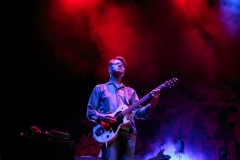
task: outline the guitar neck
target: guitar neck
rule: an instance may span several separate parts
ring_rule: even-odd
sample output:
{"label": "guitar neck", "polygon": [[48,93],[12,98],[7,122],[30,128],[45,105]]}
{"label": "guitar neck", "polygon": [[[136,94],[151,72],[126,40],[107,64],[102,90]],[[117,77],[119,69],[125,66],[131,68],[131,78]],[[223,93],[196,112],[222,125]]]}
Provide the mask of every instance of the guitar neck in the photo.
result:
{"label": "guitar neck", "polygon": [[[133,110],[146,101],[152,97],[149,92],[148,94],[143,97],[132,105],[125,110],[121,112],[123,113],[121,113],[123,117],[124,116],[126,115]],[[160,90],[165,87],[164,84],[161,84],[161,85],[156,88],[156,89],[160,89]]]}

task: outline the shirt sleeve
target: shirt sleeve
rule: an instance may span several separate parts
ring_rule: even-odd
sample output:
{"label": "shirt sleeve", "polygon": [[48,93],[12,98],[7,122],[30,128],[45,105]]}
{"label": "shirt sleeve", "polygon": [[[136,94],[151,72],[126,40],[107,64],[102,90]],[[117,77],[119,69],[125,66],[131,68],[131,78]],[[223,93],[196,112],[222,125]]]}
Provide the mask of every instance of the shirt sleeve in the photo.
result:
{"label": "shirt sleeve", "polygon": [[[151,112],[152,111],[148,111],[147,113],[147,109],[152,105],[150,103],[145,106],[140,105],[132,111],[134,115],[134,117],[138,119],[142,119],[144,120],[148,118]],[[131,104],[132,104],[136,103],[139,99],[135,90],[132,90],[132,95],[130,101],[131,99]]]}
{"label": "shirt sleeve", "polygon": [[98,111],[97,112],[100,96],[100,89],[98,85],[96,86],[95,86],[90,96],[87,107],[87,111],[86,116],[90,121],[97,122],[98,118],[100,114]]}

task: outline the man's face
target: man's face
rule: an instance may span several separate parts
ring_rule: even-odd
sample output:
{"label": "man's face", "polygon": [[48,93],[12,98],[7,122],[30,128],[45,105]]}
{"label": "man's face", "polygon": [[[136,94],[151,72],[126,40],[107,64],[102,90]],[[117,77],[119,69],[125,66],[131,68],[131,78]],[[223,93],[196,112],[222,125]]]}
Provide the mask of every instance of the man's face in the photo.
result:
{"label": "man's face", "polygon": [[122,77],[124,75],[125,71],[125,67],[122,61],[117,59],[113,61],[111,67],[110,68],[110,72],[116,76]]}

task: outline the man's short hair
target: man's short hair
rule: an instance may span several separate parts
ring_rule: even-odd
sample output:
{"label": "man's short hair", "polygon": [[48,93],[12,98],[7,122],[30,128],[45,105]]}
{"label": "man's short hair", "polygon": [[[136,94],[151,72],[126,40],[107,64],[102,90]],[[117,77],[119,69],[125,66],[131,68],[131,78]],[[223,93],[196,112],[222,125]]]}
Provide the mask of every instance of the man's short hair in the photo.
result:
{"label": "man's short hair", "polygon": [[114,60],[118,60],[122,61],[123,64],[126,69],[127,65],[127,64],[124,58],[120,56],[119,56],[115,57],[115,58],[110,60],[109,63],[108,68],[111,67]]}

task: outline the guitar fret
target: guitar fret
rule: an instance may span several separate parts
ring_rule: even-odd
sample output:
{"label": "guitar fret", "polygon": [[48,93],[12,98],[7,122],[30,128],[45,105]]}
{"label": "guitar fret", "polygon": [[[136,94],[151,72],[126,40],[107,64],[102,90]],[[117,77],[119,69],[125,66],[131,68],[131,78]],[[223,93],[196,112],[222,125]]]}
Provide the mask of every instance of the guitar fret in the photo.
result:
{"label": "guitar fret", "polygon": [[[123,116],[125,116],[126,115],[133,110],[138,106],[147,100],[151,97],[148,93],[147,95],[146,95],[143,97],[138,101],[127,109],[120,114]],[[161,91],[161,89],[165,87],[164,86],[162,83],[161,85],[156,88],[156,89],[160,89]]]}

